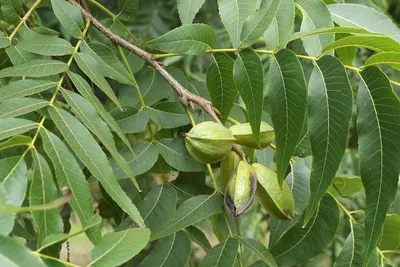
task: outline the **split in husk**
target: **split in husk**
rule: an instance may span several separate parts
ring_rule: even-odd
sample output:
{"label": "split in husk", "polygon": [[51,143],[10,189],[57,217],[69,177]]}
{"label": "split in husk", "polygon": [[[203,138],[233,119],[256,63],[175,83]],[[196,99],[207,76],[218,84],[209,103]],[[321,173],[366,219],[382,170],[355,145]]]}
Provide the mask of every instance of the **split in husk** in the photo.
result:
{"label": "split in husk", "polygon": [[238,166],[240,161],[242,160],[240,156],[235,152],[234,151],[230,151],[226,157],[221,161],[220,168],[220,184],[223,192],[225,190],[229,180],[234,172],[235,172]]}

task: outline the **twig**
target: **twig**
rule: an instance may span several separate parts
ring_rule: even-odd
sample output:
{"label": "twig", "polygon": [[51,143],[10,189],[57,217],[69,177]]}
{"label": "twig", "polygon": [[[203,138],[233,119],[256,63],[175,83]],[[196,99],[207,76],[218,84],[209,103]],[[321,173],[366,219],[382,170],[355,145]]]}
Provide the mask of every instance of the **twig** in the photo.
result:
{"label": "twig", "polygon": [[197,95],[190,92],[184,87],[171,75],[166,71],[163,67],[155,58],[152,54],[145,51],[136,46],[115,34],[102,24],[79,4],[74,0],[67,0],[72,4],[78,8],[79,8],[83,16],[90,20],[94,26],[104,34],[114,43],[123,47],[127,49],[133,53],[139,56],[149,63],[160,73],[175,90],[181,102],[184,106],[194,108],[194,104],[198,104],[201,108],[211,116],[216,122],[220,123],[219,116],[218,118],[219,112],[215,107],[213,107],[211,102]]}

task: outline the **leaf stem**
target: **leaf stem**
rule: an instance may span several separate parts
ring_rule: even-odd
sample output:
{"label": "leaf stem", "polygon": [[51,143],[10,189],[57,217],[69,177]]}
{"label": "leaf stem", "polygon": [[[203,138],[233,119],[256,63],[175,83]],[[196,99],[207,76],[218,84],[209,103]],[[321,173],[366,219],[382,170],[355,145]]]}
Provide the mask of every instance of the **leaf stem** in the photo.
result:
{"label": "leaf stem", "polygon": [[81,266],[68,262],[61,260],[57,258],[53,257],[43,254],[42,254],[38,252],[32,252],[41,258],[50,259],[58,262],[70,267],[81,267]]}
{"label": "leaf stem", "polygon": [[[272,149],[276,151],[277,148],[276,147],[273,143],[270,143],[269,145]],[[296,163],[296,162],[295,158],[291,157],[290,160],[292,163]]]}
{"label": "leaf stem", "polygon": [[227,117],[227,121],[231,123],[236,125],[241,124],[240,122],[231,117]]}
{"label": "leaf stem", "polygon": [[15,36],[21,27],[21,26],[25,24],[28,19],[37,6],[41,3],[41,0],[37,0],[26,13],[19,23],[13,31],[8,38],[11,42]]}

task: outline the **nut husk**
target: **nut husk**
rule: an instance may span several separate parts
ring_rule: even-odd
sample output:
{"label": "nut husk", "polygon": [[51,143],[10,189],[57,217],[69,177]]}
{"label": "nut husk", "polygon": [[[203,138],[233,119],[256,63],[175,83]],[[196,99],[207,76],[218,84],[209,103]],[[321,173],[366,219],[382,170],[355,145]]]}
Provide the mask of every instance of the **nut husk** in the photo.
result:
{"label": "nut husk", "polygon": [[260,128],[260,132],[261,146],[258,146],[254,137],[251,127],[249,123],[238,124],[230,127],[231,132],[236,139],[235,143],[245,146],[257,149],[261,149],[267,147],[275,138],[275,133],[273,128],[269,124],[265,122],[261,122]]}
{"label": "nut husk", "polygon": [[226,187],[225,194],[225,204],[228,210],[236,217],[241,216],[254,200],[257,184],[254,173],[252,167],[248,163],[244,161],[240,161],[238,167],[231,177]]}
{"label": "nut husk", "polygon": [[223,192],[225,190],[229,180],[234,172],[235,172],[241,160],[241,158],[236,152],[232,151],[230,151],[226,157],[221,161],[220,168],[220,184]]}
{"label": "nut husk", "polygon": [[252,166],[255,173],[258,184],[256,194],[258,200],[260,204],[267,212],[273,216],[282,220],[292,220],[294,215],[295,206],[294,199],[289,187],[285,181],[283,181],[282,189],[280,188],[276,173],[264,166],[255,162]]}
{"label": "nut husk", "polygon": [[188,151],[192,156],[193,158],[202,163],[206,164],[210,164],[218,162],[225,158],[230,151],[235,140],[235,139],[230,130],[226,128],[221,124],[209,121],[195,125],[186,135],[185,142]]}

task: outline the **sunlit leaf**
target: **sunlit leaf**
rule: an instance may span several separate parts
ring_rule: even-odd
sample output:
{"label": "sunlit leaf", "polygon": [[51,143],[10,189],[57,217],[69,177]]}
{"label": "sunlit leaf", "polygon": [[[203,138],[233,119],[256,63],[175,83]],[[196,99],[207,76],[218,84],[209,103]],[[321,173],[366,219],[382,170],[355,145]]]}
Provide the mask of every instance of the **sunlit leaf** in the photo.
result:
{"label": "sunlit leaf", "polygon": [[383,227],[383,229],[381,239],[378,246],[380,250],[396,250],[400,248],[400,216],[396,214],[387,214],[385,220]]}
{"label": "sunlit leaf", "polygon": [[44,264],[41,259],[28,248],[13,238],[0,235],[0,262],[2,266],[19,266],[42,267],[48,266]]}
{"label": "sunlit leaf", "polygon": [[6,149],[17,146],[28,146],[31,144],[32,138],[31,138],[27,136],[20,135],[16,135],[12,137],[5,141],[0,143],[0,151]]}
{"label": "sunlit leaf", "polygon": [[364,189],[362,182],[361,177],[357,176],[345,175],[337,175],[333,180],[331,185],[328,190],[332,195],[345,197],[350,196]]}
{"label": "sunlit leaf", "polygon": [[400,52],[400,44],[396,41],[388,37],[384,36],[350,36],[338,40],[324,47],[323,52],[331,51],[331,50],[349,47],[362,47],[370,49],[379,52]]}

